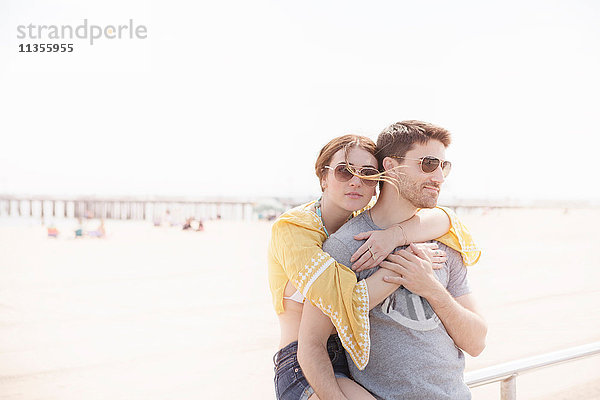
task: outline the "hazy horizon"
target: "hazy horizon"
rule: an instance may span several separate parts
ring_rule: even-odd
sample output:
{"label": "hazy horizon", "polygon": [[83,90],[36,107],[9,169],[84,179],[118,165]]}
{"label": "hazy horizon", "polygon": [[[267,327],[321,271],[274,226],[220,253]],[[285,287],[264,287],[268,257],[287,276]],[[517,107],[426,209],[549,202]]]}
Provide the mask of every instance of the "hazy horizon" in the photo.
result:
{"label": "hazy horizon", "polygon": [[[145,194],[136,195],[126,194],[54,194],[32,193],[0,193],[0,201],[10,199],[32,200],[36,201],[40,199],[61,201],[62,200],[112,200],[165,201],[194,201],[217,202],[221,201],[242,202],[254,202],[259,203],[271,200],[296,203],[301,203],[319,198],[319,194],[290,196],[268,195],[256,196],[233,195],[229,196],[205,195],[167,195]],[[566,206],[583,206],[600,207],[600,198],[581,199],[564,197],[560,198],[529,198],[509,196],[490,197],[486,198],[474,196],[470,197],[448,196],[441,193],[438,203],[440,205],[462,206],[466,207],[489,206],[508,207],[512,206],[523,207],[539,207]]]}

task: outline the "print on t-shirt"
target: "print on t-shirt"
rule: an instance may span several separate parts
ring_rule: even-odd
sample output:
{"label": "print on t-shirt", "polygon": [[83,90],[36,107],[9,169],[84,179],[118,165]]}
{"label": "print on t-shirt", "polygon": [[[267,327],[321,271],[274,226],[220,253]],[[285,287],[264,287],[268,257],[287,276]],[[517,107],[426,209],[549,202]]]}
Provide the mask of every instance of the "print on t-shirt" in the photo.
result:
{"label": "print on t-shirt", "polygon": [[[401,286],[381,304],[381,309],[383,313],[401,325],[410,329],[421,331],[426,331],[435,329],[439,326],[440,322],[438,317],[427,300],[413,293],[407,289]],[[445,268],[438,270],[433,270],[438,280],[445,286],[448,281],[448,275]]]}

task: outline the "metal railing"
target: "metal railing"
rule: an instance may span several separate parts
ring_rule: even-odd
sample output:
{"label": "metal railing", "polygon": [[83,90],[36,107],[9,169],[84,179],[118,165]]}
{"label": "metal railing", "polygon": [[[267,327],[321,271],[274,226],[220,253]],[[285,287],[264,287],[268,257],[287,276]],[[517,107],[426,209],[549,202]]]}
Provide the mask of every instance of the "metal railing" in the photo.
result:
{"label": "metal railing", "polygon": [[595,355],[600,353],[600,342],[595,342],[589,344],[513,361],[465,373],[465,382],[471,388],[497,382],[501,382],[501,400],[516,400],[516,379],[518,375],[538,369]]}

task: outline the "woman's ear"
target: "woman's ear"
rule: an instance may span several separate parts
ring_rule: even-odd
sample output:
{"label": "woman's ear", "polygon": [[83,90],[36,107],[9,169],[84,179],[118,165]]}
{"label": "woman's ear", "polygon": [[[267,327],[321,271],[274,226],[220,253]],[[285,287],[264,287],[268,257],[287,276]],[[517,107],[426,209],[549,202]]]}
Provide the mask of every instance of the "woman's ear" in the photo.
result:
{"label": "woman's ear", "polygon": [[321,183],[320,181],[322,190],[323,191],[326,189],[327,185],[327,176],[325,175],[324,174],[322,178],[321,179]]}

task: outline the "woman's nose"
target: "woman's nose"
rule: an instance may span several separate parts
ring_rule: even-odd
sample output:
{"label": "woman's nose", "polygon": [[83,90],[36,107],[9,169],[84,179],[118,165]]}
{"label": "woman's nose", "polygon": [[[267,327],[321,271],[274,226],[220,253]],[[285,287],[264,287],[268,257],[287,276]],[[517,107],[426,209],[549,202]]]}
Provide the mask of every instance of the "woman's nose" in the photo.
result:
{"label": "woman's nose", "polygon": [[360,186],[362,185],[362,181],[359,177],[355,176],[353,176],[350,181],[350,185],[353,186]]}

